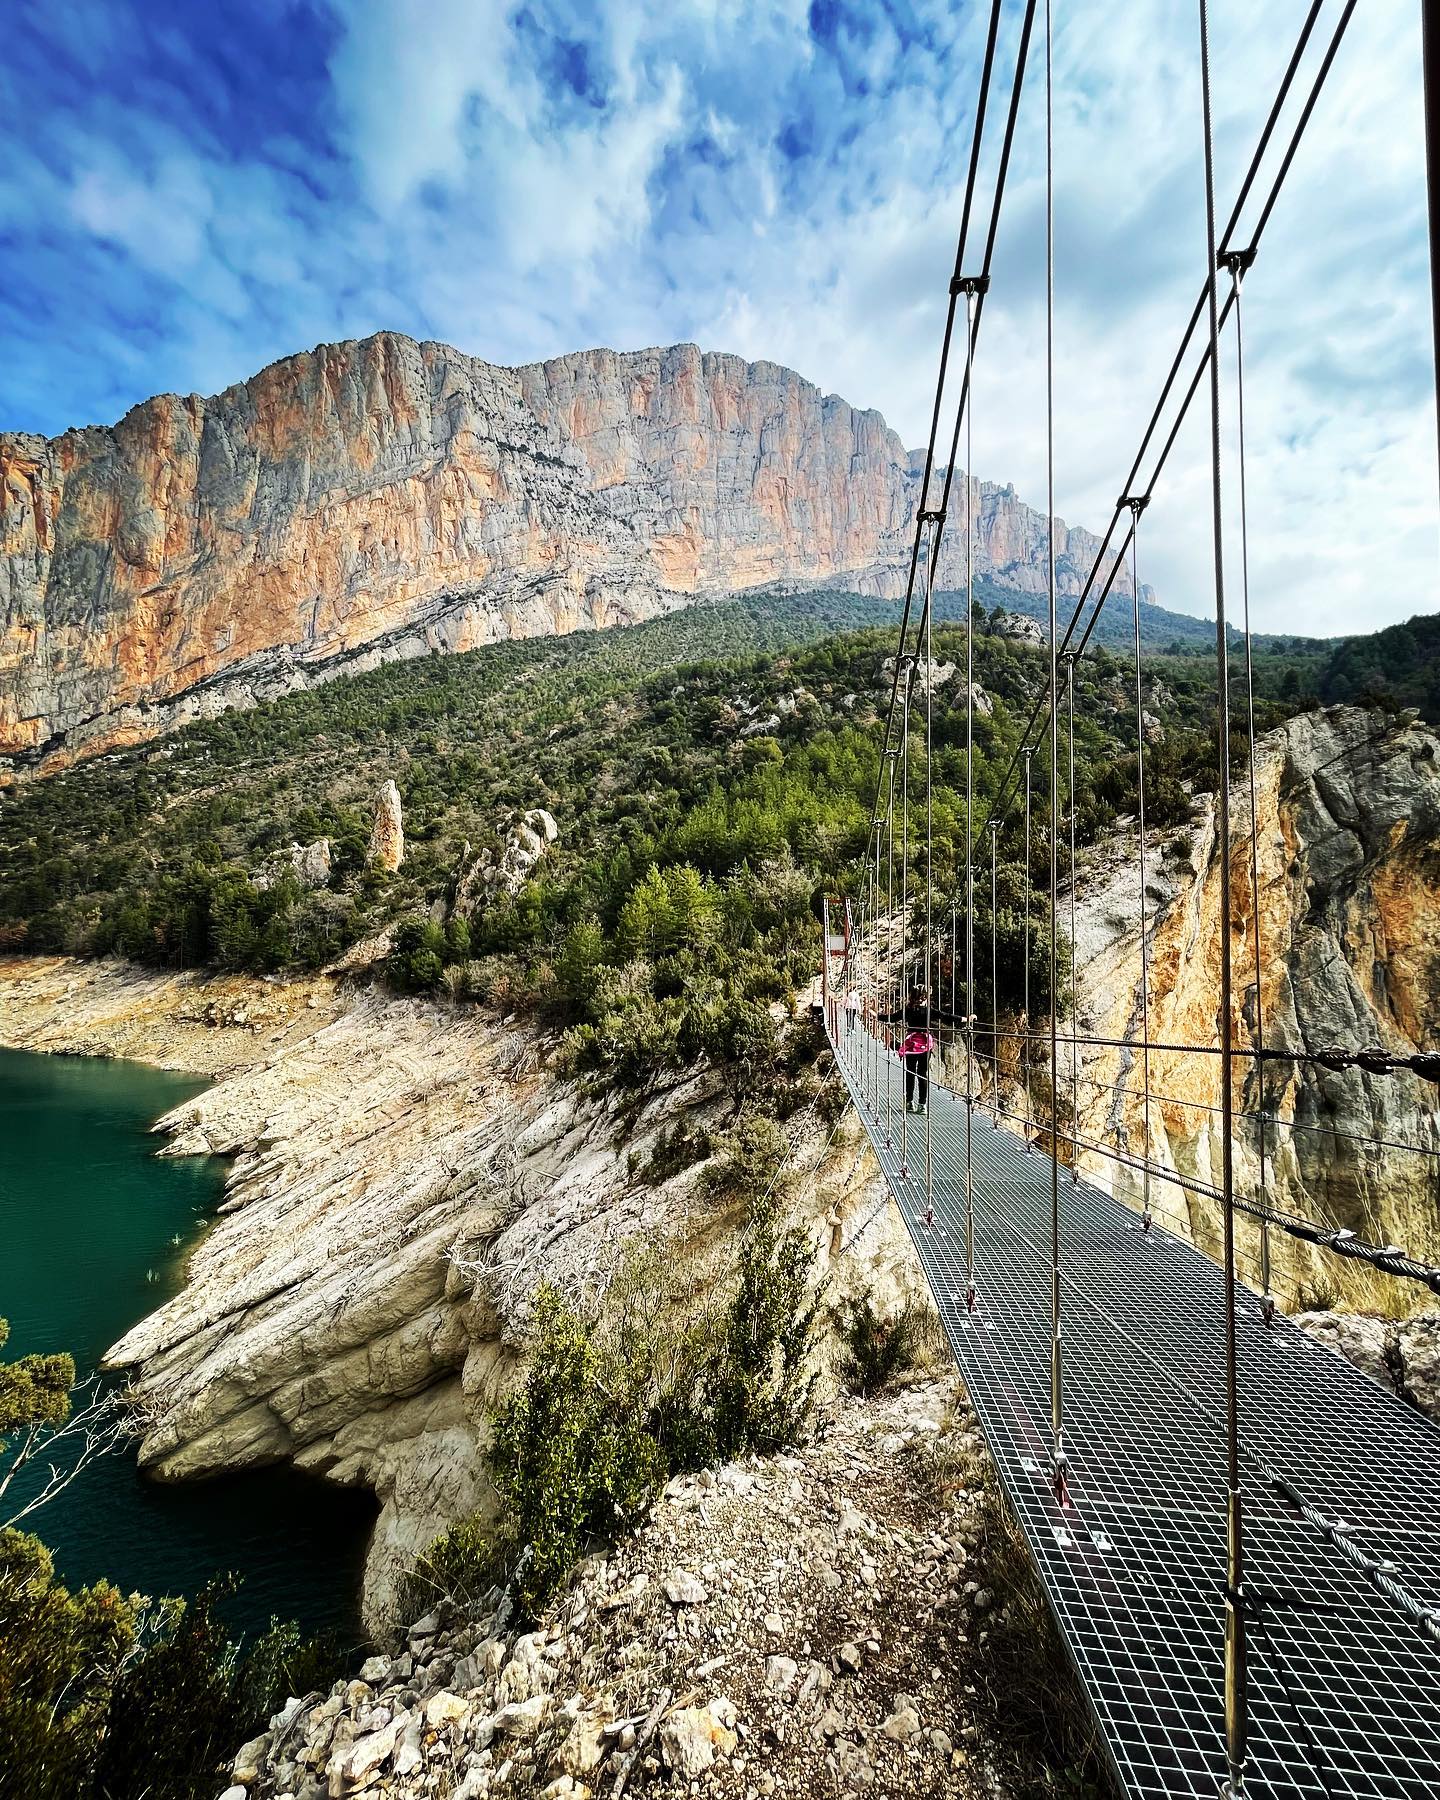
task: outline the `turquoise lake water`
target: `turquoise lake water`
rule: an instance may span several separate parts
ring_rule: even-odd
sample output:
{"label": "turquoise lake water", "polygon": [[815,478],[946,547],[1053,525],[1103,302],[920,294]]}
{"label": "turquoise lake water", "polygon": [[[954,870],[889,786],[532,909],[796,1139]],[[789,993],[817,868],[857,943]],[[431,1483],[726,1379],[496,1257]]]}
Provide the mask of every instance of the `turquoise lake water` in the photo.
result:
{"label": "turquoise lake water", "polygon": [[[157,1159],[150,1123],[205,1084],[137,1064],[96,1059],[51,1057],[0,1050],[0,1314],[11,1322],[5,1359],[31,1352],[69,1351],[86,1372],[127,1329],[179,1288],[184,1253],[221,1197],[224,1165],[216,1159]],[[307,1630],[336,1627],[359,1639],[356,1596],[374,1501],[278,1468],[220,1480],[163,1487],[139,1477],[132,1450],[93,1463],[64,1494],[22,1523],[50,1544],[61,1576],[75,1584],[106,1576],[125,1591],[192,1594],[211,1574],[234,1569],[245,1581],[224,1611],[244,1629],[261,1628],[271,1615],[298,1619]]]}

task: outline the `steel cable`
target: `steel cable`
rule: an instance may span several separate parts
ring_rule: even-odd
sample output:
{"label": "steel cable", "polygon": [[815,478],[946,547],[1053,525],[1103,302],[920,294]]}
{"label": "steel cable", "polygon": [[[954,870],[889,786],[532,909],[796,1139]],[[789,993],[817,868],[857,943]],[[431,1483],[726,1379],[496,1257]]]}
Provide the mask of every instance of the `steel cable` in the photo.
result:
{"label": "steel cable", "polygon": [[[1237,421],[1237,463],[1248,751],[1251,899],[1255,991],[1255,1046],[1263,1054],[1256,1067],[1260,1102],[1258,1142],[1258,1190],[1263,1199],[1266,1177],[1265,1095],[1263,972],[1261,940],[1258,813],[1252,632],[1251,627],[1248,546],[1248,517],[1245,444],[1244,363],[1241,288],[1246,258],[1238,253],[1229,259],[1235,318]],[[1263,1289],[1268,1302],[1270,1263],[1268,1226],[1262,1223],[1260,1240]]]}
{"label": "steel cable", "polygon": [[[1209,344],[1202,345],[1199,362],[1186,387],[1173,424],[1143,487],[1137,487],[1139,472],[1172,393],[1214,280],[1211,275],[1196,301],[1147,425],[1119,502],[1097,550],[1061,644],[1067,647],[1110,555],[1114,533],[1131,494],[1152,496],[1209,361]],[[1272,178],[1257,227],[1250,235],[1250,250],[1257,249],[1350,22],[1357,0],[1348,0],[1310,87],[1277,174]],[[1245,175],[1222,237],[1226,245],[1236,229],[1270,143],[1319,13],[1321,0],[1313,0]],[[1129,546],[1128,533],[1109,564],[1110,572],[1076,648],[1083,653]],[[995,791],[991,812],[1003,811],[1020,761],[1018,747]],[[1049,694],[1043,691],[1037,698],[1018,741],[1022,747],[1036,731]],[[1220,323],[1229,317],[1229,299]]]}
{"label": "steel cable", "polygon": [[1220,897],[1220,983],[1218,1024],[1221,1049],[1222,1171],[1227,1499],[1227,1567],[1225,1597],[1225,1722],[1230,1794],[1237,1800],[1243,1791],[1248,1727],[1242,1506],[1240,1476],[1233,1132],[1232,896],[1230,877],[1230,736],[1228,646],[1225,599],[1217,258],[1212,96],[1209,51],[1208,0],[1198,0],[1202,128],[1204,163],[1211,448],[1211,486],[1216,607],[1218,777],[1216,799]]}
{"label": "steel cable", "polygon": [[1150,1019],[1149,1011],[1150,961],[1146,883],[1145,751],[1138,545],[1139,518],[1146,501],[1132,498],[1132,603],[1134,638],[1137,737],[1137,814],[1141,1012],[1142,1028],[1143,1138],[1146,1171],[1144,1179],[1144,1205],[1147,1218],[1150,1212],[1151,1106]]}
{"label": "steel cable", "polygon": [[1052,0],[1045,0],[1045,182],[1046,348],[1045,355],[1046,423],[1048,640],[1051,707],[1049,791],[1051,810],[1049,857],[1050,945],[1049,1043],[1050,1054],[1051,1316],[1051,1445],[1052,1479],[1057,1499],[1063,1502],[1067,1489],[1063,1431],[1063,1363],[1061,1307],[1061,1232],[1059,1184],[1057,997],[1058,779],[1057,690],[1057,610],[1056,595],[1054,385],[1055,381],[1053,31]]}

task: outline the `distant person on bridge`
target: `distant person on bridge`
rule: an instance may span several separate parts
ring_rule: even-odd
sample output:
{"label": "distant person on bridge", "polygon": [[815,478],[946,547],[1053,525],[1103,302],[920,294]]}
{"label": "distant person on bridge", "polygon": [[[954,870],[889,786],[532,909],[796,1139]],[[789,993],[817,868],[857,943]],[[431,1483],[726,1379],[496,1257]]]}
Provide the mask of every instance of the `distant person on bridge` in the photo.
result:
{"label": "distant person on bridge", "polygon": [[847,1035],[853,1031],[859,1015],[861,1003],[858,991],[852,987],[849,992],[845,1005]]}
{"label": "distant person on bridge", "polygon": [[881,1017],[881,1022],[890,1025],[903,1025],[905,1029],[899,1050],[905,1073],[905,1103],[908,1111],[924,1112],[928,1105],[930,1056],[937,1046],[932,1027],[938,1023],[955,1024],[956,1020],[948,1013],[931,1006],[928,989],[919,985],[912,987],[904,1009]]}

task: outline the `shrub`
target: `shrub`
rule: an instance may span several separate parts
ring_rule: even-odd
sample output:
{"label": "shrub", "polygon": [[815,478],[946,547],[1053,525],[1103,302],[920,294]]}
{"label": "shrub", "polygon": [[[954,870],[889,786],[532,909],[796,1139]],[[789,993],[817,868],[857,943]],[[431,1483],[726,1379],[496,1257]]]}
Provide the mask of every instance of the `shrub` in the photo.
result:
{"label": "shrub", "polygon": [[713,1146],[708,1131],[694,1125],[687,1119],[681,1119],[666,1133],[662,1132],[657,1138],[642,1172],[642,1179],[653,1185],[659,1185],[711,1155]]}
{"label": "shrub", "polygon": [[410,1577],[404,1612],[415,1615],[427,1609],[437,1597],[453,1600],[469,1611],[478,1612],[490,1590],[505,1579],[503,1535],[488,1520],[473,1516],[459,1522],[433,1541],[420,1557]]}
{"label": "shrub", "polygon": [[767,1193],[779,1199],[787,1198],[791,1186],[785,1172],[789,1146],[783,1130],[773,1119],[753,1111],[742,1116],[737,1125],[720,1138],[717,1155],[705,1173],[703,1184],[707,1196],[719,1204],[729,1205],[741,1200],[751,1203]]}
{"label": "shrub", "polygon": [[747,1449],[774,1450],[800,1437],[813,1405],[816,1376],[807,1372],[821,1300],[810,1285],[814,1249],[801,1229],[780,1227],[774,1192],[753,1198],[739,1256],[739,1284],[727,1315],[721,1356],[710,1380],[715,1440],[721,1454],[732,1457]]}
{"label": "shrub", "polygon": [[533,1617],[563,1584],[581,1554],[634,1525],[670,1474],[753,1449],[771,1450],[799,1438],[808,1424],[816,1381],[809,1369],[819,1302],[810,1290],[811,1248],[803,1232],[779,1227],[771,1203],[753,1207],[728,1295],[687,1306],[677,1295],[662,1252],[628,1259],[602,1300],[582,1309],[547,1284],[537,1294],[525,1385],[495,1412],[487,1465],[504,1512],[498,1525],[473,1517],[438,1538],[416,1565],[416,1591],[470,1600],[506,1578],[523,1613]]}
{"label": "shrub", "polygon": [[593,1321],[584,1319],[548,1284],[537,1295],[529,1373],[524,1388],[497,1412],[487,1463],[507,1514],[505,1532],[519,1552],[515,1582],[519,1603],[528,1614],[537,1611],[564,1581],[589,1540],[609,1536],[632,1520],[662,1484],[666,1472],[657,1440],[645,1429],[647,1371],[607,1352]]}
{"label": "shrub", "polygon": [[[214,1789],[223,1764],[254,1729],[301,1680],[321,1686],[339,1666],[335,1646],[302,1639],[297,1626],[276,1622],[248,1651],[227,1637],[216,1606],[238,1583],[231,1576],[212,1583],[194,1600],[126,1598],[105,1581],[71,1592],[55,1580],[52,1556],[38,1537],[7,1527],[0,1538],[0,1800],[183,1800]],[[8,1452],[8,1467],[0,1468],[0,1492],[31,1450],[56,1456],[77,1390],[70,1356],[28,1356],[0,1366],[0,1452]],[[73,1416],[82,1425],[96,1414],[91,1401]],[[0,1346],[9,1327],[0,1319]]]}
{"label": "shrub", "polygon": [[840,1327],[847,1352],[840,1372],[851,1390],[867,1397],[876,1392],[902,1371],[914,1367],[919,1357],[925,1314],[911,1302],[890,1318],[878,1314],[867,1296],[847,1304]]}
{"label": "shrub", "polygon": [[0,1795],[6,1800],[71,1800],[88,1789],[90,1772],[107,1719],[112,1687],[124,1662],[134,1649],[140,1627],[139,1605],[104,1582],[71,1593],[55,1581],[50,1553],[35,1536],[10,1528],[0,1532],[0,1708]]}
{"label": "shrub", "polygon": [[1313,1281],[1301,1283],[1296,1290],[1293,1311],[1297,1313],[1333,1311],[1342,1302],[1342,1291],[1338,1284],[1324,1274],[1318,1274]]}

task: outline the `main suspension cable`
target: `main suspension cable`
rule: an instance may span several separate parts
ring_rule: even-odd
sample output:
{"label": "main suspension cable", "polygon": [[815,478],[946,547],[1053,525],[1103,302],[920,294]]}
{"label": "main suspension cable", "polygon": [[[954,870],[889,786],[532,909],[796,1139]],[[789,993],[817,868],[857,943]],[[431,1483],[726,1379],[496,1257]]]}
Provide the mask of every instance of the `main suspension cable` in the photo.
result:
{"label": "main suspension cable", "polygon": [[[1144,432],[1116,509],[1100,542],[1062,640],[1063,650],[1079,627],[1102,570],[1110,571],[1076,647],[1083,653],[1129,546],[1129,535],[1112,553],[1111,546],[1130,494],[1153,494],[1208,364],[1209,342],[1201,342],[1198,365],[1186,386],[1171,427],[1144,484],[1138,482],[1139,472],[1173,393],[1213,281],[1213,275],[1201,289]],[[1272,177],[1257,226],[1250,236],[1250,249],[1257,249],[1353,15],[1356,0],[1347,0],[1310,88],[1277,173]],[[1227,221],[1222,240],[1227,246],[1248,201],[1320,11],[1322,0],[1313,0]],[[1004,811],[1020,761],[1018,747],[993,795],[991,812]],[[1036,699],[1019,738],[1020,747],[1033,740],[1037,744],[1042,710],[1051,700],[1043,689]],[[1231,303],[1228,296],[1221,324],[1228,318]]]}
{"label": "main suspension cable", "polygon": [[[1000,20],[1002,0],[992,0],[990,19],[953,272],[949,286],[948,303],[914,533],[898,637],[898,652],[882,743],[887,749],[892,741],[899,704],[900,661],[906,645],[936,449],[958,301],[964,288],[962,274],[966,253]],[[1015,72],[1007,131],[1007,156],[1002,162],[993,202],[987,242],[992,243],[1002,201],[1009,139],[1019,102],[1029,31],[1035,0],[1027,0],[1026,22]],[[972,352],[978,317],[967,332],[967,355]],[[965,406],[968,388],[961,387],[960,408]]]}

